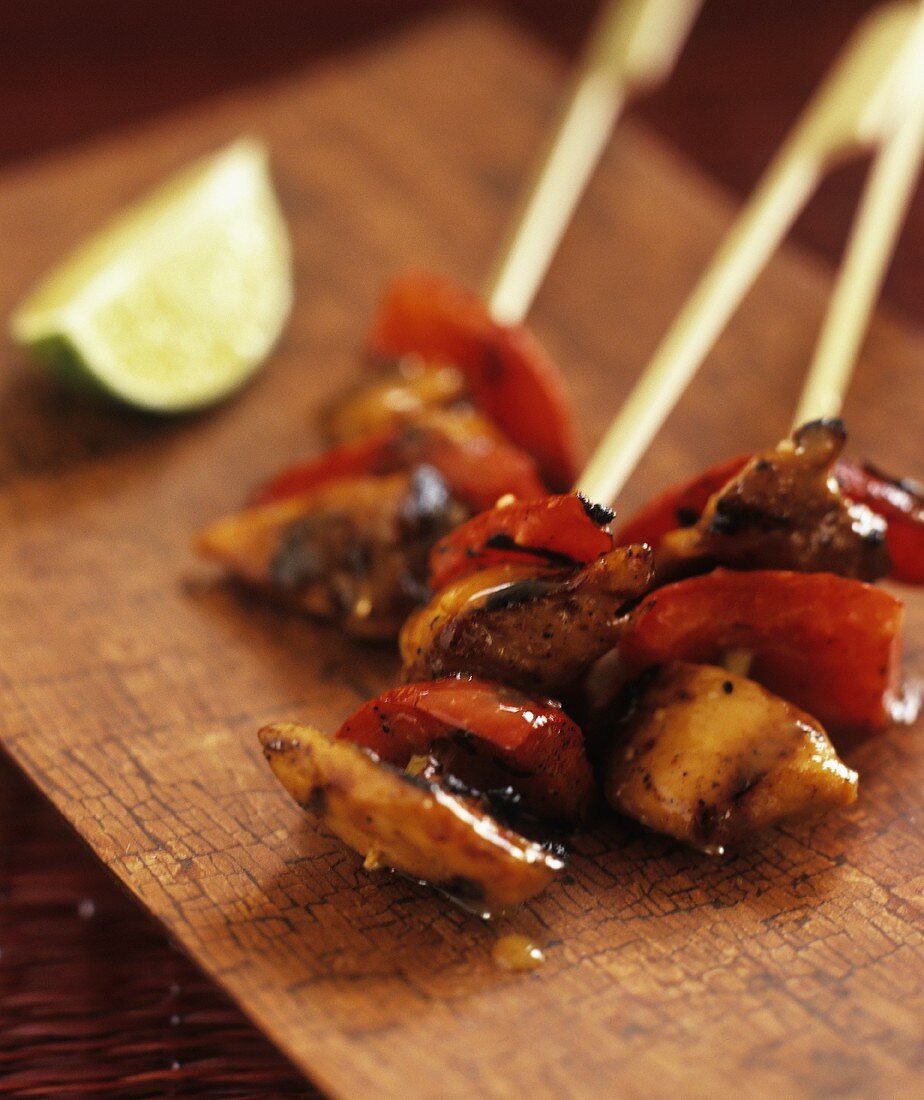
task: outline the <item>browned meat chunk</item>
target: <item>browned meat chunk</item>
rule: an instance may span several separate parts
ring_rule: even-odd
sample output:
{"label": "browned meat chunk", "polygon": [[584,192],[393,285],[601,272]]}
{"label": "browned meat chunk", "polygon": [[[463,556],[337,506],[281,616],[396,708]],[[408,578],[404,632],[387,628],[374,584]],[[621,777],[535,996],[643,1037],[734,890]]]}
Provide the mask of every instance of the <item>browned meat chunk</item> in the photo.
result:
{"label": "browned meat chunk", "polygon": [[259,735],[267,760],[283,786],[300,805],[317,815],[340,839],[366,858],[367,868],[388,867],[438,887],[485,916],[522,903],[545,888],[563,867],[565,859],[495,821],[475,798],[450,793],[423,775],[415,777],[380,762],[373,754],[348,741],[332,739],[309,727],[285,723],[264,728]]}
{"label": "browned meat chunk", "polygon": [[645,546],[620,547],[575,571],[537,571],[535,566],[508,564],[486,569],[447,586],[429,604],[417,610],[404,627],[399,640],[408,680],[435,678],[460,673],[482,676],[536,692],[557,696],[573,687],[588,667],[617,642],[624,628],[623,615],[625,603],[646,591],[651,577],[651,554]]}
{"label": "browned meat chunk", "polygon": [[754,457],[735,478],[713,496],[696,525],[674,531],[665,536],[656,562],[659,583],[719,566],[741,569],[755,568],[833,573],[870,582],[886,575],[889,569],[884,521],[864,505],[852,504],[843,497],[830,471],[845,442],[846,433],[840,420],[819,420],[800,427],[790,439]]}
{"label": "browned meat chunk", "polygon": [[409,471],[390,475],[346,478],[324,484],[299,497],[251,508],[211,524],[200,534],[197,546],[202,554],[220,562],[235,576],[265,588],[311,614],[340,622],[350,633],[369,638],[394,637],[410,610],[426,597],[427,555],[434,541],[466,518],[469,512],[453,498],[439,472],[423,464]]}
{"label": "browned meat chunk", "polygon": [[616,729],[605,772],[604,791],[611,806],[649,827],[715,853],[755,830],[786,820],[806,818],[855,801],[858,775],[839,759],[823,728],[813,718],[751,681],[713,666],[674,663],[662,666],[640,690],[625,721]]}

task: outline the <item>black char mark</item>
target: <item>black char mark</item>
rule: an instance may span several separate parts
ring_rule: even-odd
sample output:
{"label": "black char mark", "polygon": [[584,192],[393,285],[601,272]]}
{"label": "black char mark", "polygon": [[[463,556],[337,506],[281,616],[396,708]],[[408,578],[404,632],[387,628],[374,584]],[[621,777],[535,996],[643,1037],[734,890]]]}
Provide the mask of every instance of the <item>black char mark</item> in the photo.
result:
{"label": "black char mark", "polygon": [[614,510],[602,504],[589,501],[582,493],[578,492],[577,495],[582,504],[586,514],[593,523],[600,527],[605,527],[615,519],[616,514]]}
{"label": "black char mark", "polygon": [[484,544],[486,549],[500,550],[510,552],[522,553],[527,556],[536,557],[551,564],[569,568],[576,568],[584,563],[565,553],[545,548],[517,543],[509,534],[501,532],[489,537]]}
{"label": "black char mark", "polygon": [[715,512],[709,524],[709,533],[723,535],[733,535],[744,530],[751,529],[766,531],[791,529],[793,525],[791,517],[761,508],[745,504],[732,498],[723,497],[716,503]]}
{"label": "black char mark", "polygon": [[489,595],[484,606],[486,611],[490,612],[505,609],[532,601],[550,593],[557,586],[531,577],[508,585]]}

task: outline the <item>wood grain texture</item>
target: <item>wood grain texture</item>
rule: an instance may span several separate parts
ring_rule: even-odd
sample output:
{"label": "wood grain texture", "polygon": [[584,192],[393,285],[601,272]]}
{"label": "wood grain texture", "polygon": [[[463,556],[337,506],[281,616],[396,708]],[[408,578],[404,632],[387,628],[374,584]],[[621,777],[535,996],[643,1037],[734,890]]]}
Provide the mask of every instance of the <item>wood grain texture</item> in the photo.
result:
{"label": "wood grain texture", "polygon": [[[502,24],[466,12],[355,57],[348,68],[248,93],[126,138],[6,175],[0,182],[4,314],[37,273],[113,209],[178,163],[245,130],[267,137],[295,240],[299,297],[294,320],[265,374],[235,402],[210,414],[169,423],[83,403],[52,388],[8,348],[0,388],[0,736],[5,747],[136,895],[313,1081],[334,1095],[459,1096],[709,1095],[733,1086],[740,1095],[911,1095],[921,1066],[921,731],[898,729],[847,754],[862,776],[860,803],[816,827],[780,830],[737,857],[715,862],[618,823],[582,837],[568,879],[503,926],[534,934],[547,948],[548,964],[527,977],[500,974],[488,956],[496,932],[408,883],[362,872],[355,857],[291,806],[259,756],[254,731],[265,720],[303,717],[328,728],[396,674],[388,650],[355,648],[334,630],[289,617],[229,587],[204,582],[186,547],[198,523],[237,505],[245,486],[316,445],[309,413],[352,377],[363,327],[381,281],[408,264],[430,266],[476,284],[555,100],[548,59]],[[731,215],[726,200],[640,130],[624,129],[593,186],[535,309],[535,328],[564,367],[595,439],[657,340]],[[782,434],[826,297],[827,274],[802,256],[783,255],[760,282],[626,495],[627,506],[683,471]],[[847,408],[856,453],[920,476],[924,345],[890,316],[876,319]],[[910,665],[924,665],[924,603],[910,599]]]}

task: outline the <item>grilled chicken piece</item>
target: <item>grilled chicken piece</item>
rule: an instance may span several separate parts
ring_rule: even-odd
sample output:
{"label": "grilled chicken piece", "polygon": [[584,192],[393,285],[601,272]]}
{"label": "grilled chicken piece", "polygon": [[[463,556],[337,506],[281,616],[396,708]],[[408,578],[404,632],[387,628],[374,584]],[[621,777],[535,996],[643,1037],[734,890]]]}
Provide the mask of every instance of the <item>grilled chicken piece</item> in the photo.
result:
{"label": "grilled chicken piece", "polygon": [[417,610],[408,620],[399,637],[407,680],[426,680],[459,673],[483,677],[557,697],[574,685],[590,665],[616,644],[624,629],[624,604],[645,591],[651,579],[651,554],[647,547],[631,546],[612,550],[582,568],[569,571],[537,569],[535,565],[506,564],[489,568],[448,585],[427,605]]}
{"label": "grilled chicken piece", "polygon": [[641,687],[621,728],[617,729],[605,770],[604,789],[607,800],[616,809],[647,826],[715,854],[752,831],[783,821],[814,816],[855,801],[858,775],[839,759],[823,728],[812,717],[749,680],[716,667],[677,662],[663,666]]}
{"label": "grilled chicken piece", "polygon": [[410,610],[426,597],[427,553],[435,540],[467,517],[468,511],[452,497],[441,475],[432,466],[420,465],[410,471],[387,475],[344,478],[324,484],[303,495],[246,510],[213,523],[198,536],[198,552],[221,563],[236,577],[270,590],[289,603],[321,618],[339,621],[350,634],[373,639],[394,637]]}
{"label": "grilled chicken piece", "polygon": [[886,522],[865,506],[846,501],[830,472],[845,443],[846,433],[841,420],[827,419],[804,424],[789,439],[751,459],[740,473],[711,498],[697,524],[666,534],[656,560],[659,584],[721,565],[739,569],[780,569],[804,572],[829,572],[870,582],[888,574],[889,560],[885,539]]}
{"label": "grilled chicken piece", "polygon": [[376,434],[416,419],[427,410],[450,408],[466,402],[467,388],[464,377],[458,369],[449,365],[428,363],[416,356],[407,356],[372,380],[366,378],[326,410],[320,420],[331,444],[339,444]]}
{"label": "grilled chicken piece", "polygon": [[385,866],[439,888],[478,912],[489,916],[522,903],[545,888],[565,865],[561,856],[497,823],[477,799],[449,793],[423,776],[412,776],[380,761],[375,755],[345,740],[336,741],[311,728],[287,723],[266,727],[258,733],[267,759],[280,782],[300,805],[317,815],[340,839],[366,858],[367,867]]}

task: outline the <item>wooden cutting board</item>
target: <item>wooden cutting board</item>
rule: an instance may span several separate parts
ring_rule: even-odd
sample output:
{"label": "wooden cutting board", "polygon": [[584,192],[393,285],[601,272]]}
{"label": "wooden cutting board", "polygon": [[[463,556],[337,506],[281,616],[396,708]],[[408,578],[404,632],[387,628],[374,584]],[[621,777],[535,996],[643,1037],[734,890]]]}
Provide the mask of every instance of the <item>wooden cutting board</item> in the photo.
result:
{"label": "wooden cutting board", "polygon": [[[380,283],[411,263],[477,283],[552,111],[561,76],[534,43],[484,15],[463,11],[340,63],[0,177],[0,305],[4,316],[34,277],[117,207],[182,162],[246,130],[268,139],[297,254],[298,305],[283,342],[260,379],[232,403],[206,415],[168,422],[76,401],[42,379],[6,345],[0,385],[0,735],[6,749],[124,883],[307,1075],[334,1096],[434,1097],[736,1095],[910,1095],[921,1063],[921,729],[896,729],[848,753],[863,777],[858,805],[815,826],[778,830],[739,855],[717,862],[616,822],[580,839],[568,877],[498,929],[480,923],[424,889],[360,869],[357,858],[301,814],[273,779],[258,750],[254,731],[267,720],[303,717],[329,729],[397,673],[389,650],[354,646],[333,629],[290,617],[224,584],[212,584],[187,551],[197,525],[235,507],[255,480],[317,446],[311,412],[355,375],[363,330]],[[593,441],[624,395],[733,213],[727,200],[645,132],[622,128],[562,250],[534,312],[535,327],[567,373]],[[827,294],[828,273],[792,251],[773,263],[657,443],[626,498],[627,505],[709,461],[783,434]],[[924,474],[924,342],[890,317],[875,321],[847,408],[856,453],[909,473]],[[525,977],[501,973],[489,959],[495,935],[516,928],[545,945],[548,963]],[[910,599],[909,663],[922,667],[924,604]]]}

